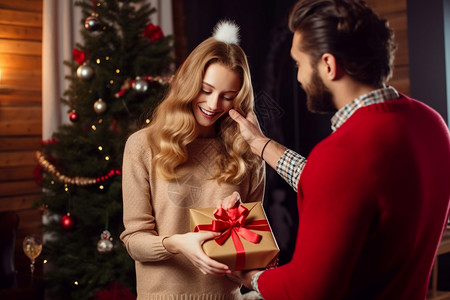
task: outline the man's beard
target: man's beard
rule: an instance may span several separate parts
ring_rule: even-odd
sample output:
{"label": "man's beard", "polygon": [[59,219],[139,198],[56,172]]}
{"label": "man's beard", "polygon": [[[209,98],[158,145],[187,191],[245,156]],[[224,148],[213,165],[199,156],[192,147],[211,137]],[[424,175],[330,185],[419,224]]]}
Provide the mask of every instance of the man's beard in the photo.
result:
{"label": "man's beard", "polygon": [[316,67],[313,71],[309,84],[302,86],[307,96],[307,107],[309,111],[316,113],[333,113],[337,110],[333,102],[333,96],[330,91],[325,85],[319,75]]}

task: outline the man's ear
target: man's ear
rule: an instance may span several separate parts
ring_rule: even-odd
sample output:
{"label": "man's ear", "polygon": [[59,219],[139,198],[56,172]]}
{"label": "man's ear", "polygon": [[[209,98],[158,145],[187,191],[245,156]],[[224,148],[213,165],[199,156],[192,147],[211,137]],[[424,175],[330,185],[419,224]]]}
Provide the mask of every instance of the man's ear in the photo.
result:
{"label": "man's ear", "polygon": [[324,72],[326,77],[331,81],[335,80],[339,78],[341,74],[341,71],[336,59],[334,55],[329,53],[324,53],[321,58],[322,67],[323,67],[325,72]]}

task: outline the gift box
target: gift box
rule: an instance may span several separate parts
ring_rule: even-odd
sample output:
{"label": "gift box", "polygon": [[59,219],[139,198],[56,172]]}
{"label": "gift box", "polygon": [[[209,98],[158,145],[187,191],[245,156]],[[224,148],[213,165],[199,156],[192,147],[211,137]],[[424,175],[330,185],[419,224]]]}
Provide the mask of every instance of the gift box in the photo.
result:
{"label": "gift box", "polygon": [[262,206],[260,202],[242,203],[239,207],[227,210],[214,208],[190,209],[190,225],[191,231],[213,231],[222,233],[219,237],[205,242],[202,247],[205,253],[211,258],[227,265],[233,270],[259,269],[276,266],[279,249],[271,230]]}

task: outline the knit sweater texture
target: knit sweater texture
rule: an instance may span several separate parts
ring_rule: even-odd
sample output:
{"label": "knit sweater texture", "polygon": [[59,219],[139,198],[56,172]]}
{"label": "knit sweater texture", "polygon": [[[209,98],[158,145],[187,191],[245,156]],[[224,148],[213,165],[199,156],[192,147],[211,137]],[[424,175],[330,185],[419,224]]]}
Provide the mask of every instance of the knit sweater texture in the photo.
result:
{"label": "knit sweater texture", "polygon": [[298,203],[299,223],[295,249],[292,259],[288,264],[263,272],[258,281],[258,287],[264,299],[425,299],[431,270],[437,248],[448,218],[450,194],[450,144],[449,129],[438,113],[422,103],[402,95],[399,99],[371,105],[359,109],[336,131],[316,146],[310,154],[298,184]]}
{"label": "knit sweater texture", "polygon": [[227,278],[202,274],[190,261],[181,254],[172,254],[164,248],[162,241],[165,237],[189,232],[189,208],[198,208],[215,207],[218,200],[230,195],[235,191],[239,192],[243,202],[263,201],[265,178],[265,168],[262,161],[258,170],[248,170],[248,174],[239,185],[225,183],[219,184],[215,179],[211,179],[215,169],[215,159],[219,151],[223,151],[220,141],[214,138],[199,138],[188,146],[188,161],[177,169],[178,174],[182,174],[180,179],[169,181],[158,179],[152,164],[152,155],[148,141],[148,127],[130,135],[125,147],[123,165],[123,195],[124,213],[123,220],[125,229],[121,237],[131,257],[135,260],[138,300],[168,299],[175,300],[229,300],[241,299],[240,286]]}

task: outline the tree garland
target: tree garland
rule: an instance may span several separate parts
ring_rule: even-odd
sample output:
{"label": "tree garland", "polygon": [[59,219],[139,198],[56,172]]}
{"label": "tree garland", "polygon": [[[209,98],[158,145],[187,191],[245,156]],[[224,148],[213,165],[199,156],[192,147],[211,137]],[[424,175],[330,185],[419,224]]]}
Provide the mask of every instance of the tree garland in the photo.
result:
{"label": "tree garland", "polygon": [[83,177],[75,176],[77,177],[70,177],[60,173],[55,166],[46,159],[44,155],[41,151],[36,151],[36,157],[38,161],[42,168],[53,175],[61,182],[65,183],[79,186],[83,186],[92,185],[104,182],[114,176],[121,175],[121,170],[117,169],[113,169],[109,171],[107,175],[95,178]]}

